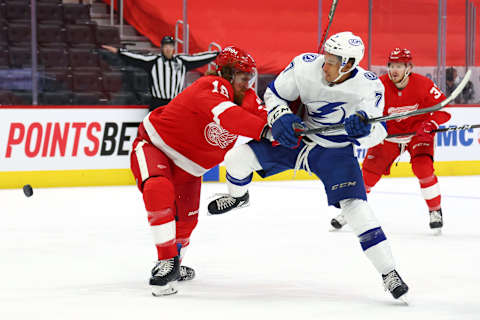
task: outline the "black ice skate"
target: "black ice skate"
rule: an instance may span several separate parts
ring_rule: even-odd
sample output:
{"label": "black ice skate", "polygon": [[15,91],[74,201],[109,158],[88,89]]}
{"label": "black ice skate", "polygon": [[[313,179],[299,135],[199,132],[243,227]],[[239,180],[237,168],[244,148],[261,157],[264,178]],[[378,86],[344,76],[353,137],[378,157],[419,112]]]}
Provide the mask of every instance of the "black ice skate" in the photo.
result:
{"label": "black ice skate", "polygon": [[152,295],[156,296],[160,296],[174,294],[178,292],[172,285],[172,283],[180,278],[180,269],[179,260],[178,256],[173,258],[158,261],[152,270],[152,276],[150,279],[149,283],[152,289]]}
{"label": "black ice skate", "polygon": [[341,229],[343,226],[347,224],[347,223],[346,219],[345,219],[343,214],[339,214],[339,215],[331,220],[331,224],[333,228],[337,229]]}
{"label": "black ice skate", "polygon": [[385,290],[390,292],[395,299],[397,299],[401,297],[408,292],[408,287],[396,271],[397,270],[393,270],[386,275],[382,275],[383,280],[384,284]]}
{"label": "black ice skate", "polygon": [[228,194],[224,194],[220,197],[215,200],[211,201],[208,206],[208,210],[210,214],[214,215],[218,214],[222,214],[234,209],[239,208],[245,207],[249,205],[249,193],[247,192],[246,194],[240,197],[234,197]]}
{"label": "black ice skate", "polygon": [[195,273],[194,269],[186,266],[180,266],[180,275],[178,279],[178,281],[186,281],[191,280],[195,278]]}
{"label": "black ice skate", "polygon": [[430,222],[429,224],[431,229],[435,229],[442,228],[443,226],[443,221],[442,210],[440,209],[438,210],[433,210],[429,212],[430,216]]}

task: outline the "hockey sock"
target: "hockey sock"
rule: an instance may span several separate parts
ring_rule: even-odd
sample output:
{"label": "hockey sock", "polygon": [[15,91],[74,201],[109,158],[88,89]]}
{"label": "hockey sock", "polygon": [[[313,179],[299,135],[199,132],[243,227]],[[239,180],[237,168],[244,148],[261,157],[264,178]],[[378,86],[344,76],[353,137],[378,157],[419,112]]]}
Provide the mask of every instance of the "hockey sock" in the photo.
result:
{"label": "hockey sock", "polygon": [[151,177],[144,183],[143,192],[143,196],[148,215],[148,220],[150,224],[153,235],[155,245],[157,249],[158,259],[161,260],[171,258],[177,255],[177,248],[175,243],[176,235],[174,200],[174,190],[173,186],[169,180],[163,177]]}
{"label": "hockey sock", "polygon": [[359,237],[360,243],[365,254],[380,274],[386,274],[396,268],[388,241],[375,216],[366,201],[358,199],[347,199],[341,201],[340,204],[345,218],[347,222],[353,230],[355,234]]}

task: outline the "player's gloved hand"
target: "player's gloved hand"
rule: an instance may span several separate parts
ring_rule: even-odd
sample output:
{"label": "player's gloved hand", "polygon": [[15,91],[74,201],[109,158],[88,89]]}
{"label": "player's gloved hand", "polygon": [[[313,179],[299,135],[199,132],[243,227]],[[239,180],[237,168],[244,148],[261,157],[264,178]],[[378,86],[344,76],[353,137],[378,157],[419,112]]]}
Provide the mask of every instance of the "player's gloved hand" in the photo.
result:
{"label": "player's gloved hand", "polygon": [[304,126],[301,119],[297,115],[293,114],[288,106],[277,106],[271,110],[268,114],[268,124],[271,125],[273,138],[277,141],[282,145],[286,147],[293,148],[297,146],[299,142],[299,137],[296,136],[294,127]]}
{"label": "player's gloved hand", "polygon": [[349,138],[355,139],[367,136],[370,132],[371,128],[371,124],[368,121],[368,115],[363,111],[358,111],[358,112],[346,118],[344,123],[346,132],[347,132]]}
{"label": "player's gloved hand", "polygon": [[416,135],[421,136],[429,136],[433,137],[435,134],[434,130],[438,129],[438,126],[436,122],[432,120],[429,120],[422,122],[419,126],[416,132]]}

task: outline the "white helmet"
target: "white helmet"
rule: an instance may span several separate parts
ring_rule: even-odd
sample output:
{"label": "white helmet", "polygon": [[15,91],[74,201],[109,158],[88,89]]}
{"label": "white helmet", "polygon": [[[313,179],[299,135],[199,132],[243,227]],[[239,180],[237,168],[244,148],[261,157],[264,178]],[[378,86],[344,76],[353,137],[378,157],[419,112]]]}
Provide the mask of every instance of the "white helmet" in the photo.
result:
{"label": "white helmet", "polygon": [[[351,71],[357,66],[363,58],[364,54],[364,46],[363,42],[360,37],[356,36],[351,32],[342,32],[333,35],[326,41],[324,47],[324,51],[337,56],[341,57],[341,64],[339,68],[339,76],[334,81],[338,80],[342,75]],[[345,72],[341,72],[341,70],[348,62],[350,58],[354,58],[354,62],[351,68]]]}

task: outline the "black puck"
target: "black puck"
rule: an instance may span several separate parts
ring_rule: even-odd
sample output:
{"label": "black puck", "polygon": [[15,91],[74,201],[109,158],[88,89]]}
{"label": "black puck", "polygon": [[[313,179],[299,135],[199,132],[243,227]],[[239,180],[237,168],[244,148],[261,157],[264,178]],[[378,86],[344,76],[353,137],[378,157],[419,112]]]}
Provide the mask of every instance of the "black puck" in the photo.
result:
{"label": "black puck", "polygon": [[23,186],[23,191],[26,197],[31,197],[33,194],[33,187],[32,189],[31,185],[28,184]]}

